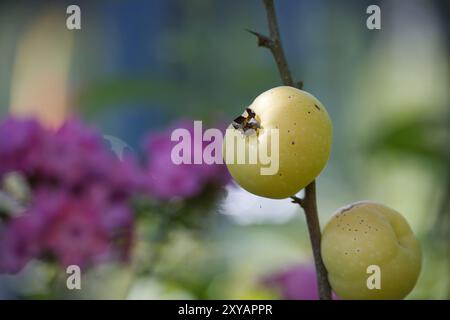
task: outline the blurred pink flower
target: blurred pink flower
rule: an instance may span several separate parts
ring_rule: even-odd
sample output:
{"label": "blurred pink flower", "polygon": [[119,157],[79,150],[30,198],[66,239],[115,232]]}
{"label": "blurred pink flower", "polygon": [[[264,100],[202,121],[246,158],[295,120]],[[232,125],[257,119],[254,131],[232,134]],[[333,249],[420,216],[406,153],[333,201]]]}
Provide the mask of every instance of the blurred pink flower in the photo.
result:
{"label": "blurred pink flower", "polygon": [[128,157],[122,162],[106,148],[103,138],[99,133],[76,120],[69,120],[59,130],[49,136],[42,148],[41,157],[35,161],[32,179],[35,184],[54,185],[59,189],[62,187],[71,189],[75,191],[85,190],[90,191],[91,186],[99,186],[116,194],[122,192],[126,195],[133,193],[138,186],[137,181],[140,174],[138,167],[132,158]]}
{"label": "blurred pink flower", "polygon": [[107,149],[101,135],[78,120],[69,120],[55,132],[43,128],[34,120],[20,120],[9,118],[0,125],[0,158],[8,160],[0,163],[0,181],[3,174],[13,171],[18,171],[26,177],[33,190],[33,198],[29,207],[20,217],[11,219],[0,227],[0,272],[18,272],[31,258],[53,257],[62,265],[76,264],[82,266],[112,258],[127,259],[131,248],[134,224],[134,217],[128,200],[139,189],[140,170],[133,158],[128,157],[121,161]]}
{"label": "blurred pink flower", "polygon": [[209,186],[219,186],[227,182],[229,178],[225,165],[190,164],[174,165],[171,159],[172,147],[177,143],[170,140],[172,129],[186,127],[193,135],[193,122],[181,121],[172,128],[150,135],[146,145],[149,160],[143,169],[139,167],[136,160],[129,156],[120,161],[106,146],[102,136],[95,130],[75,119],[68,120],[56,131],[46,129],[34,120],[8,118],[0,126],[0,180],[9,172],[18,171],[26,178],[33,192],[31,202],[25,212],[19,217],[11,218],[0,225],[0,272],[17,273],[32,258],[54,259],[62,265],[76,264],[82,266],[112,259],[128,260],[133,242],[134,230],[134,218],[129,199],[135,194],[144,191],[156,199],[190,198],[198,195]]}
{"label": "blurred pink flower", "polygon": [[[41,231],[41,244],[44,251],[52,253],[63,266],[74,265],[84,266],[95,261],[100,257],[105,254],[108,247],[109,240],[107,232],[102,223],[102,208],[96,208],[94,204],[88,201],[75,201],[72,199],[68,198],[66,199],[61,199],[53,211],[45,212],[40,212],[38,207],[33,209],[38,211],[30,214],[42,214],[47,213],[51,217],[42,217],[47,220],[45,226]],[[49,201],[49,199],[45,199],[42,201]]]}
{"label": "blurred pink flower", "polygon": [[[223,164],[192,164],[181,164],[177,165],[172,162],[171,153],[174,146],[180,142],[171,142],[171,135],[172,131],[178,128],[183,128],[188,130],[193,138],[193,121],[182,120],[176,123],[168,129],[158,132],[150,134],[146,140],[145,147],[148,157],[148,161],[145,169],[147,178],[146,187],[150,194],[154,197],[163,200],[168,200],[178,198],[191,198],[198,195],[209,185],[221,186],[229,181],[229,176],[228,172]],[[193,157],[193,143],[191,143],[191,157]],[[203,143],[203,149],[208,144]]]}
{"label": "blurred pink flower", "polygon": [[40,149],[46,137],[46,133],[36,120],[30,119],[22,119],[20,120],[12,117],[8,117],[0,124],[0,178],[6,173],[12,171],[27,171],[40,153]]}
{"label": "blurred pink flower", "polygon": [[[298,265],[292,266],[282,271],[270,275],[263,279],[263,283],[268,287],[277,289],[283,299],[290,300],[319,300],[315,268],[313,264],[302,264]],[[333,293],[333,299],[337,298]]]}
{"label": "blurred pink flower", "polygon": [[38,241],[41,224],[40,220],[30,216],[21,216],[23,217],[14,218],[7,226],[4,230],[0,230],[0,273],[17,273],[32,259],[40,252],[40,245]]}

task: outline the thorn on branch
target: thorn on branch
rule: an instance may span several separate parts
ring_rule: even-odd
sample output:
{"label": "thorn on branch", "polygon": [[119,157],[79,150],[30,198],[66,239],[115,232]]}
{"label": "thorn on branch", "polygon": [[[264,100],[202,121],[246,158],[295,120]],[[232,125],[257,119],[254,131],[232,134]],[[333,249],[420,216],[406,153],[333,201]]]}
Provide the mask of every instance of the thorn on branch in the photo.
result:
{"label": "thorn on branch", "polygon": [[304,83],[301,79],[299,82],[298,80],[295,84],[295,88],[296,87],[299,89],[303,89]]}
{"label": "thorn on branch", "polygon": [[265,47],[269,49],[272,49],[274,45],[274,41],[269,37],[261,34],[257,32],[253,31],[249,29],[246,29],[246,31],[252,34],[258,38],[258,46],[261,47]]}
{"label": "thorn on branch", "polygon": [[291,197],[291,201],[292,203],[296,203],[299,204],[303,209],[304,207],[304,199],[298,198],[300,197],[293,196]]}

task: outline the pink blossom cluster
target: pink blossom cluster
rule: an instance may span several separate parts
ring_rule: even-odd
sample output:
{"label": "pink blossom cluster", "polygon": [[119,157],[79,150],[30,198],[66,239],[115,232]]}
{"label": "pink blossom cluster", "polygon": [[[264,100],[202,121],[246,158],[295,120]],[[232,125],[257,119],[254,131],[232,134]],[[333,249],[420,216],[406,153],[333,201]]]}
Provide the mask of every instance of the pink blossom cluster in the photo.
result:
{"label": "pink blossom cluster", "polygon": [[[174,164],[171,158],[171,154],[173,147],[178,143],[175,141],[171,141],[171,134],[175,129],[182,128],[187,129],[194,137],[193,121],[182,120],[165,130],[151,134],[147,137],[144,147],[148,156],[148,160],[144,170],[148,177],[146,185],[147,191],[155,197],[162,200],[169,200],[179,198],[189,198],[197,196],[208,186],[219,186],[228,182],[230,177],[228,172],[223,164],[195,164],[191,161],[192,164]],[[193,157],[194,153],[194,145],[192,142],[190,155]],[[207,146],[203,141],[203,149]]]}
{"label": "pink blossom cluster", "polygon": [[[128,260],[133,243],[134,215],[130,200],[134,195],[143,193],[149,197],[163,201],[196,197],[208,186],[219,186],[227,181],[228,175],[223,165],[174,165],[171,160],[171,151],[173,143],[170,139],[170,129],[150,134],[144,147],[147,155],[144,165],[139,165],[135,159],[130,157],[121,160],[111,152],[100,133],[77,120],[68,120],[56,131],[46,129],[33,119],[18,119],[10,117],[0,123],[0,182],[8,173],[17,172],[25,177],[32,190],[32,199],[21,214],[0,222],[0,273],[17,273],[32,259],[37,258],[55,261],[64,266],[75,264],[85,266],[113,259]],[[186,121],[176,125],[189,128],[193,125]]]}
{"label": "pink blossom cluster", "polygon": [[53,259],[65,266],[73,264],[84,266],[114,256],[125,260],[128,255],[133,233],[133,216],[128,200],[138,185],[136,168],[130,159],[122,162],[106,148],[102,136],[94,130],[75,120],[69,120],[56,131],[45,129],[36,120],[8,118],[0,126],[0,180],[10,172],[18,172],[25,177],[33,191],[33,196],[23,213],[8,220],[0,230],[0,272],[15,273],[22,269],[25,264],[33,258],[46,257]]}

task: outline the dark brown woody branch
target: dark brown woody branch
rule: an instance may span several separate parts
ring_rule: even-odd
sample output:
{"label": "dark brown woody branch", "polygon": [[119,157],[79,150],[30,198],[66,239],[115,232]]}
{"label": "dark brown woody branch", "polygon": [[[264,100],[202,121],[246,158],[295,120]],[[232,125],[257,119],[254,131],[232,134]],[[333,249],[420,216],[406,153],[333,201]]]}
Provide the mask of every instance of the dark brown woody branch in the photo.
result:
{"label": "dark brown woody branch", "polygon": [[[321,233],[318,215],[316,196],[316,186],[314,180],[305,189],[305,195],[303,199],[293,196],[291,198],[293,203],[299,204],[303,209],[305,213],[313,254],[315,263],[320,300],[331,300],[331,290],[326,269],[323,262],[320,250],[321,246]],[[265,6],[269,28],[270,36],[265,36],[257,32],[249,30],[247,30],[258,38],[258,45],[268,48],[271,52],[275,60],[282,80],[285,85],[296,87],[300,89],[304,86],[302,81],[294,82],[282,47],[273,0],[263,0]]]}

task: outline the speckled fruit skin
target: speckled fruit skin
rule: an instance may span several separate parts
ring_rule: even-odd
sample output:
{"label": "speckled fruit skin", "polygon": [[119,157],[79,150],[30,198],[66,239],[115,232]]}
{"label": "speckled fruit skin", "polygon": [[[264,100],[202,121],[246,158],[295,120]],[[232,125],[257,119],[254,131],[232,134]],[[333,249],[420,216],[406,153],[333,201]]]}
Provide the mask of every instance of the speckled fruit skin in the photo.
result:
{"label": "speckled fruit skin", "polygon": [[[261,126],[258,137],[258,141],[267,140],[267,129],[279,129],[279,171],[274,175],[261,175],[261,164],[227,164],[230,174],[241,187],[254,194],[268,198],[281,199],[294,195],[314,180],[324,168],[328,160],[332,142],[332,124],[329,116],[325,108],[318,99],[306,92],[289,86],[281,86],[270,89],[259,95],[249,107],[256,113],[256,118]],[[255,148],[254,145],[247,143],[247,147]],[[224,148],[224,156],[227,148]],[[229,129],[234,130],[231,125]]]}
{"label": "speckled fruit skin", "polygon": [[[421,269],[421,251],[419,243],[408,224],[401,214],[392,209],[381,204],[367,201],[362,201],[350,205],[338,210],[337,214],[330,220],[323,231],[321,251],[324,263],[328,271],[330,284],[338,296],[344,299],[402,299],[408,295],[415,285]],[[381,289],[368,290],[367,285],[367,279],[371,274],[366,273],[368,265],[379,265],[381,273]]]}

